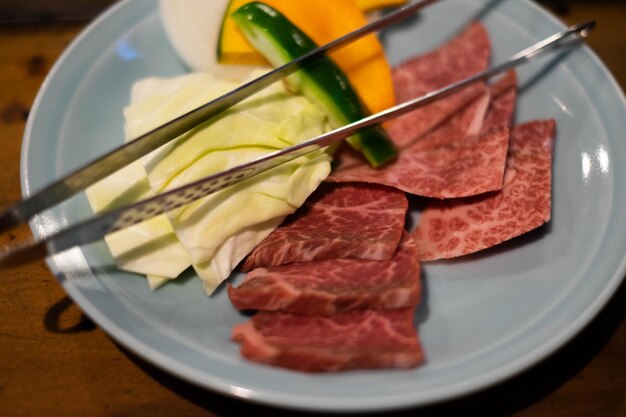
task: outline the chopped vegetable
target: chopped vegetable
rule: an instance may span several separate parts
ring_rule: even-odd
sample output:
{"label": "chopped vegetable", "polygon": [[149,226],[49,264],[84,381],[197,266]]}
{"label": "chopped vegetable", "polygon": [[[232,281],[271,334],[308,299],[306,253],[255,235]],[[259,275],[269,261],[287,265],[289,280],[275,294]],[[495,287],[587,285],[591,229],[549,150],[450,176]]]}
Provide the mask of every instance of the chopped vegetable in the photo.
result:
{"label": "chopped vegetable", "polygon": [[222,78],[240,82],[247,77],[256,69],[253,65],[223,65],[218,62],[215,52],[216,46],[220,33],[221,22],[231,0],[159,0],[160,16],[167,36],[174,50],[184,64],[192,71],[209,72]]}
{"label": "chopped vegetable", "polygon": [[389,7],[398,6],[405,4],[407,0],[354,0],[357,6],[363,11],[369,11],[385,7]]}
{"label": "chopped vegetable", "polygon": [[[345,73],[363,101],[370,111],[378,112],[395,105],[395,99],[390,67],[386,59],[383,48],[376,36],[372,34],[332,53],[330,56]],[[318,45],[323,45],[367,23],[366,19],[353,0],[318,0],[314,1],[296,0],[266,0],[265,3],[277,10],[305,33]],[[228,64],[267,65],[267,61],[251,45],[238,28],[230,15],[251,0],[231,0],[224,19],[218,43],[218,62]],[[374,1],[384,2],[382,0],[369,0]]]}
{"label": "chopped vegetable", "polygon": [[[122,269],[141,274],[156,275],[168,278],[175,278],[191,265],[191,260],[189,255],[179,241],[169,221],[165,215],[161,215],[106,236],[105,240],[116,263]],[[93,211],[98,212],[114,209],[155,195],[151,189],[146,172],[141,162],[136,161],[90,187],[85,191]]]}
{"label": "chopped vegetable", "polygon": [[[238,10],[231,16],[251,43],[275,66],[279,66],[300,56],[318,47],[312,40],[282,14],[266,4],[258,2],[250,2]],[[287,81],[293,91],[300,91],[312,101],[328,112],[332,126],[336,128],[365,117],[368,113],[343,71],[329,57],[322,57],[289,77]],[[360,132],[347,140],[354,148],[362,153],[372,166],[377,167],[396,157],[396,148],[380,126]]]}
{"label": "chopped vegetable", "polygon": [[[321,151],[300,158],[163,215],[107,236],[107,244],[119,268],[147,275],[150,283],[155,285],[167,278],[174,278],[191,265],[202,280],[205,290],[210,293],[226,278],[247,253],[281,223],[285,216],[295,211],[330,172],[330,156]],[[214,173],[240,164],[322,133],[328,129],[328,116],[303,96],[289,93],[283,83],[277,83],[227,111],[214,121],[202,124],[131,165],[104,179],[87,190],[87,196],[95,212],[110,209],[174,188]],[[138,82],[133,88],[131,106],[125,109],[127,137],[133,138],[179,115],[236,87],[236,83],[228,82],[207,74],[195,73],[168,79],[149,78]]]}

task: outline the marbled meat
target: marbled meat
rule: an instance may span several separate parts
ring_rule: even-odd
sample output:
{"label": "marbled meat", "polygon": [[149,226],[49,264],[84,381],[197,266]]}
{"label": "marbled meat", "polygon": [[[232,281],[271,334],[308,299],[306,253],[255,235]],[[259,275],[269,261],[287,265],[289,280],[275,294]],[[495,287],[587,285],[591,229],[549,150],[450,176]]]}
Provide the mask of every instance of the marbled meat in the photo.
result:
{"label": "marbled meat", "polygon": [[360,181],[384,184],[415,195],[437,198],[455,198],[475,195],[501,189],[509,137],[508,127],[498,127],[478,136],[462,138],[449,144],[415,152],[409,151],[401,152],[397,160],[386,167],[375,169],[362,165],[357,169],[346,171],[340,171],[327,181]]}
{"label": "marbled meat", "polygon": [[[393,69],[393,78],[397,101],[402,102],[425,94],[448,85],[486,69],[488,65],[491,47],[488,34],[484,26],[479,23],[473,23],[465,31],[443,46],[429,53],[418,56],[403,63]],[[465,106],[480,94],[480,86],[477,85],[409,113],[389,123],[388,131],[392,139],[399,146],[412,142],[435,127]]]}
{"label": "marbled meat", "polygon": [[[374,169],[357,153],[347,147],[342,147],[339,153],[339,165],[326,181],[345,182],[365,182],[382,184],[399,189],[411,194],[437,198],[456,198],[476,195],[501,188],[508,144],[508,132],[506,128],[511,125],[516,100],[516,73],[511,71],[489,88],[489,93],[478,99],[436,128],[413,142],[399,148],[400,153],[397,159],[381,168]],[[490,102],[484,99],[492,96]],[[471,136],[480,133],[478,137]]]}
{"label": "marbled meat", "polygon": [[380,310],[356,310],[331,316],[313,316],[279,312],[259,312],[247,322],[235,326],[232,333],[232,340],[241,343],[241,354],[247,359],[258,362],[308,372],[338,371],[352,369],[396,368],[412,368],[422,363],[424,356],[417,335],[413,320],[415,307]]}
{"label": "marbled meat", "polygon": [[420,277],[419,256],[415,242],[409,233],[405,232],[395,255],[391,260],[379,261],[352,259],[339,259],[291,264],[287,265],[253,269],[238,288],[228,285],[228,294],[233,305],[239,310],[263,310],[280,311],[312,315],[331,315],[355,309],[380,309],[416,306],[420,299]]}
{"label": "marbled meat", "polygon": [[297,212],[286,220],[284,224],[274,231],[249,254],[243,266],[243,271],[249,271],[257,267],[282,265],[297,262],[343,258],[351,258],[377,260],[385,260],[393,257],[402,236],[408,204],[405,194],[400,191],[379,185],[359,184],[322,184]]}
{"label": "marbled meat", "polygon": [[421,214],[418,227],[413,233],[418,245],[421,259],[426,261],[456,257],[483,250],[536,228],[549,221],[551,214],[551,177],[553,140],[555,133],[555,121],[551,119],[531,122],[516,126],[512,130],[503,188],[499,191],[476,197],[435,202],[427,206]]}
{"label": "marbled meat", "polygon": [[502,126],[510,127],[513,123],[514,113],[517,94],[517,76],[515,71],[511,70],[489,87],[491,94],[491,101],[483,122],[481,128],[481,132],[486,132],[494,128]]}

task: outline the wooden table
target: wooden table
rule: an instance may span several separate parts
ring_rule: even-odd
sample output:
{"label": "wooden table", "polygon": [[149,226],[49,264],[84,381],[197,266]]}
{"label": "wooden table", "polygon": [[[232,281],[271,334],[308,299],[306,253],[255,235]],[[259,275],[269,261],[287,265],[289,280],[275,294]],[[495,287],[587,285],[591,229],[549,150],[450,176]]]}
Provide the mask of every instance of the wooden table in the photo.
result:
{"label": "wooden table", "polygon": [[[269,411],[275,415],[289,415],[293,413],[252,405],[211,393],[181,381],[148,364],[116,344],[91,322],[67,296],[43,262],[36,262],[17,269],[0,273],[0,416],[186,416],[249,415]],[[626,416],[626,285],[622,285],[616,295],[601,313],[585,330],[558,352],[526,372],[498,386],[462,399],[430,407],[402,412],[396,415],[445,416],[451,415],[522,416]],[[0,207],[19,199],[19,164],[21,140],[27,116],[37,91],[54,61],[85,24],[0,26]],[[599,25],[589,42],[613,72],[622,86],[626,86],[626,1],[570,2],[569,8],[558,7],[562,18],[569,23],[591,18],[598,19]],[[26,239],[29,231],[21,229],[0,239],[2,246],[15,239]]]}

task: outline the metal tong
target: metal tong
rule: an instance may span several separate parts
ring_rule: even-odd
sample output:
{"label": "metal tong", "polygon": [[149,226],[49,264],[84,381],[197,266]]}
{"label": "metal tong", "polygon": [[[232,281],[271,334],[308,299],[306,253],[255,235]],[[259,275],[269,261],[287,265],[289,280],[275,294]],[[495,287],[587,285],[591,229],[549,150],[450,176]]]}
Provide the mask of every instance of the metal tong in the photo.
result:
{"label": "metal tong", "polygon": [[[211,175],[181,187],[121,208],[101,213],[37,241],[31,242],[0,252],[0,268],[11,266],[64,251],[72,247],[92,242],[108,234],[175,209],[282,164],[345,139],[361,130],[383,123],[457,92],[475,83],[483,81],[545,53],[564,46],[570,46],[574,41],[587,37],[596,22],[590,21],[572,26],[541,41],[513,55],[499,65],[442,88],[293,146],[275,152],[219,173]],[[329,51],[343,46],[363,36],[397,22],[437,0],[424,0],[404,7],[310,52],[224,95],[157,128],[85,165],[34,194],[0,213],[0,234],[27,221],[40,212],[59,203],[198,125],[216,116],[255,93],[296,71],[304,65]]]}

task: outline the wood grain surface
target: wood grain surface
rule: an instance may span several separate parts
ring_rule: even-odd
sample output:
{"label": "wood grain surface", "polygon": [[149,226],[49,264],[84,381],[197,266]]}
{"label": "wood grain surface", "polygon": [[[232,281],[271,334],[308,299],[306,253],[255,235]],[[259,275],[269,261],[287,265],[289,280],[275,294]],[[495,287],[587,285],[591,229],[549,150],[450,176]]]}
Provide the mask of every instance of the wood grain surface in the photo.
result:
{"label": "wood grain surface", "polygon": [[[148,364],[119,346],[89,320],[68,297],[41,260],[13,270],[0,272],[0,416],[207,416],[270,415],[291,415],[295,413],[250,404],[211,393],[179,380]],[[528,371],[497,386],[461,399],[425,408],[401,411],[390,415],[448,416],[467,415],[498,416],[584,416],[605,417],[626,416],[626,285],[623,284],[610,302],[587,328],[563,348]],[[26,120],[36,94],[53,63],[73,38],[85,27],[86,23],[49,24],[0,26],[0,208],[20,198],[19,177],[20,146]],[[568,23],[594,18],[600,23],[589,42],[612,71],[622,86],[626,86],[626,1],[581,2],[548,2],[547,3]],[[28,238],[29,230],[22,228],[0,238],[0,245]]]}

